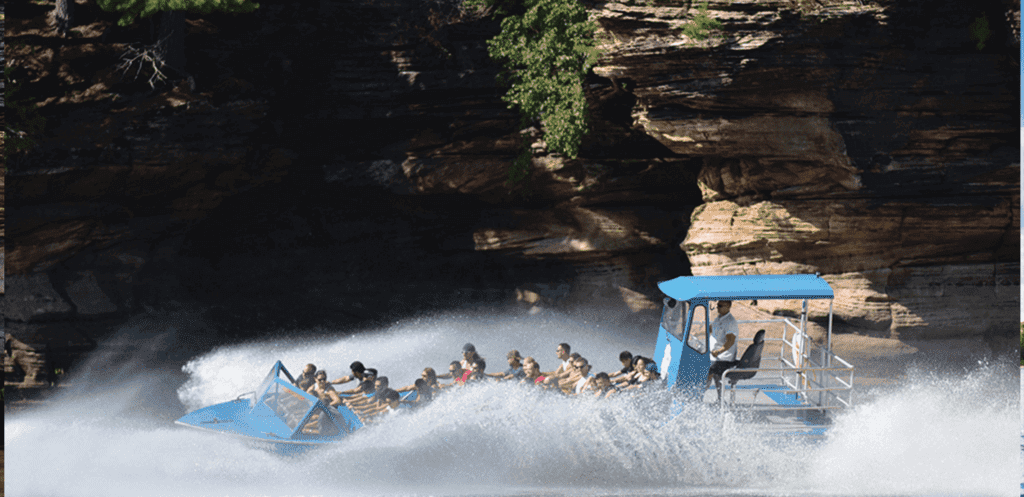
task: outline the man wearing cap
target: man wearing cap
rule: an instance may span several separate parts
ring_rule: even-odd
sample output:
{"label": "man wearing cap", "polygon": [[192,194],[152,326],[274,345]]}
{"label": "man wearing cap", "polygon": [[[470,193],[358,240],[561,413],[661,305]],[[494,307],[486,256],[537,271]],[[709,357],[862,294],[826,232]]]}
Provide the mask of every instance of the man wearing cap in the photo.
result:
{"label": "man wearing cap", "polygon": [[472,370],[472,366],[475,361],[482,358],[477,353],[475,347],[472,343],[466,343],[463,347],[462,352],[463,358],[460,364],[463,370]]}
{"label": "man wearing cap", "polygon": [[732,301],[727,300],[720,300],[717,307],[718,315],[711,325],[710,345],[711,361],[707,382],[714,381],[718,394],[719,401],[721,398],[721,376],[728,369],[734,367],[738,364],[737,355],[737,346],[738,326],[735,319],[730,313]]}
{"label": "man wearing cap", "polygon": [[458,363],[458,371],[454,371],[450,365],[448,374],[437,375],[437,378],[445,379],[450,378],[454,381],[459,380],[465,371],[472,371],[472,363],[479,357],[476,352],[475,347],[472,343],[466,343],[462,349],[462,359],[459,361],[453,361],[452,365]]}
{"label": "man wearing cap", "polygon": [[515,379],[520,380],[526,376],[523,366],[522,361],[523,360],[518,350],[511,350],[507,356],[509,368],[504,373],[490,373],[488,376],[506,380]]}

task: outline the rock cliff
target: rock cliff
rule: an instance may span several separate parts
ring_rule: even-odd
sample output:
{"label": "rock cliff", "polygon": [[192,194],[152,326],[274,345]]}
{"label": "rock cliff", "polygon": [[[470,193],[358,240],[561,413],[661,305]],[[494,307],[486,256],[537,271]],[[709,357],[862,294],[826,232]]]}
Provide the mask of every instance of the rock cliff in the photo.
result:
{"label": "rock cliff", "polygon": [[[646,47],[611,58],[609,74],[632,80],[640,104],[634,113],[635,123],[680,156],[700,157],[704,162],[698,181],[705,203],[693,213],[692,226],[683,245],[696,274],[822,273],[837,291],[837,316],[846,323],[909,338],[991,334],[1012,324],[1012,309],[1019,296],[1019,167],[1013,135],[1016,122],[1008,112],[1016,98],[1014,62],[1001,50],[961,50],[970,41],[967,23],[993,6],[941,3],[928,13],[906,4],[870,5],[853,2],[830,4],[797,22],[763,2],[731,2],[720,14],[729,36],[709,43],[712,56],[696,62],[683,58],[654,66],[660,47]],[[1002,40],[1014,40],[1006,30]]]}
{"label": "rock cliff", "polygon": [[[127,44],[146,39],[146,22],[129,30],[113,27],[113,17],[84,2],[75,10],[80,22],[67,39],[56,38],[46,25],[47,5],[12,5],[7,27],[8,58],[31,88],[49,125],[37,148],[9,159],[6,329],[25,343],[71,351],[87,349],[133,314],[169,305],[198,305],[223,337],[243,337],[268,331],[380,322],[428,309],[519,300],[574,309],[598,306],[643,319],[657,318],[657,282],[682,274],[820,272],[837,288],[837,315],[849,331],[905,338],[976,336],[1009,337],[1016,320],[1019,224],[1016,34],[1003,19],[1020,11],[998,2],[940,2],[925,9],[912,2],[711,2],[709,12],[724,24],[719,36],[698,43],[680,32],[695,11],[684,4],[591,3],[605,53],[586,86],[594,123],[575,161],[547,154],[537,128],[520,129],[518,117],[505,108],[484,43],[499,30],[497,23],[440,1],[372,0],[343,4],[323,0],[286,6],[265,3],[254,15],[188,16],[186,77],[153,92],[141,82],[122,81],[113,68]],[[524,139],[535,147],[530,177],[509,186],[506,171]],[[967,25],[984,14],[994,25],[986,47],[977,50]]]}

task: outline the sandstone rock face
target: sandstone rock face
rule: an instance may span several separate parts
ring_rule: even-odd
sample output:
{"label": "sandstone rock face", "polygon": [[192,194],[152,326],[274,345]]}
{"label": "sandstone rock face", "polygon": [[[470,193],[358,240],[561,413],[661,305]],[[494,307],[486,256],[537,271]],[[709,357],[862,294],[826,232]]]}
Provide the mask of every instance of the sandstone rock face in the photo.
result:
{"label": "sandstone rock face", "polygon": [[47,358],[45,354],[32,348],[14,337],[9,333],[5,333],[3,359],[4,357],[4,368],[5,384],[12,383],[22,387],[37,387],[49,385],[49,377],[47,369]]}
{"label": "sandstone rock face", "polygon": [[[636,125],[677,154],[704,160],[698,181],[705,204],[695,209],[687,237],[681,245],[691,260],[693,274],[822,273],[836,291],[835,314],[850,329],[908,338],[1006,334],[1013,325],[1019,285],[1019,166],[1014,141],[1015,62],[1001,49],[948,52],[969,43],[968,21],[1010,5],[941,3],[925,14],[906,4],[877,5],[838,1],[808,15],[814,22],[799,22],[770,2],[711,3],[712,15],[723,22],[726,37],[706,43],[706,52],[671,43],[677,20],[656,18],[645,25],[661,25],[641,35],[636,22],[653,9],[619,6],[602,11],[602,23],[617,41],[627,39],[597,72],[632,84],[637,100],[633,113]],[[902,35],[910,19],[922,16],[935,20],[911,40]],[[797,303],[766,303],[780,310],[798,310]],[[1005,29],[998,44],[1014,43]],[[942,77],[948,69],[959,76]]]}
{"label": "sandstone rock face", "polygon": [[[729,201],[712,202],[698,208],[683,248],[691,256],[694,274],[772,274],[821,273],[836,291],[835,316],[846,323],[865,330],[884,330],[899,336],[918,338],[922,335],[938,337],[989,334],[1013,324],[1013,316],[1002,315],[1019,299],[1019,264],[1006,261],[1005,238],[1019,239],[1019,225],[1014,222],[1017,205],[997,205],[992,207],[899,205],[873,206],[865,201],[835,203],[823,200],[815,201],[763,201],[744,207]],[[827,315],[827,308],[816,302],[813,314],[820,318]],[[788,303],[777,308],[795,309],[798,304]],[[758,307],[769,308],[775,304],[766,301]]]}
{"label": "sandstone rock face", "polygon": [[[144,29],[122,30],[87,2],[78,6],[87,21],[74,45],[48,40],[44,6],[18,4],[7,23],[8,56],[23,70],[50,124],[37,149],[11,159],[7,182],[10,224],[6,329],[29,345],[88,346],[134,314],[180,302],[197,303],[215,331],[234,338],[271,331],[389,321],[418,311],[474,303],[609,309],[633,319],[658,317],[658,282],[683,274],[821,272],[837,291],[836,312],[846,330],[905,338],[996,335],[1014,322],[1018,276],[1017,41],[1012,30],[996,21],[1020,9],[1000,2],[816,2],[735,1],[710,3],[710,14],[724,23],[723,36],[697,43],[680,32],[695,12],[682,3],[590,4],[606,52],[585,85],[593,123],[576,160],[546,153],[541,130],[526,125],[502,103],[485,42],[500,30],[497,22],[446,9],[446,3],[391,0],[337,5],[326,1],[264,6],[251,16],[198,16],[188,20],[188,67],[195,77],[157,91],[120,81],[111,68],[125,44],[144,38]],[[524,143],[535,145],[529,177],[509,185],[507,168]],[[983,12],[995,26],[987,49],[976,49],[965,26]],[[782,312],[799,308],[794,302],[760,303]]]}

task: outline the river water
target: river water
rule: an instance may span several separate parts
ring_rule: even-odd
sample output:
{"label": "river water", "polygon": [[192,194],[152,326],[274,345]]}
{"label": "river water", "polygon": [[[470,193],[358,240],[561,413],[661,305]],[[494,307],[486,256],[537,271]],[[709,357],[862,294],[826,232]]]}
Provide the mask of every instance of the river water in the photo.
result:
{"label": "river water", "polygon": [[294,372],[310,361],[334,377],[346,373],[348,364],[357,358],[390,378],[393,386],[410,385],[426,365],[443,372],[465,342],[474,342],[492,372],[505,369],[504,353],[513,348],[538,359],[543,370],[555,369],[555,345],[566,341],[595,365],[595,371],[615,371],[621,349],[652,355],[654,332],[598,326],[552,314],[529,316],[451,314],[405,321],[387,328],[346,336],[326,330],[283,333],[280,340],[214,347],[179,361],[156,349],[179,345],[184,328],[201,329],[189,315],[156,316],[125,327],[119,337],[157,344],[128,356],[98,352],[80,371],[64,395],[47,406],[5,417],[6,494],[14,496],[263,496],[402,495],[675,495],[750,496],[1015,495],[1023,473],[1015,436],[1024,422],[1015,385],[1016,366],[984,361],[972,369],[939,373],[915,367],[897,385],[859,394],[864,401],[839,416],[825,441],[812,445],[778,441],[713,409],[697,406],[665,426],[640,401],[623,398],[600,401],[557,397],[509,384],[483,385],[449,392],[424,409],[404,413],[355,433],[340,444],[294,457],[279,456],[234,439],[174,425],[173,420],[188,411],[252,391],[278,358]]}

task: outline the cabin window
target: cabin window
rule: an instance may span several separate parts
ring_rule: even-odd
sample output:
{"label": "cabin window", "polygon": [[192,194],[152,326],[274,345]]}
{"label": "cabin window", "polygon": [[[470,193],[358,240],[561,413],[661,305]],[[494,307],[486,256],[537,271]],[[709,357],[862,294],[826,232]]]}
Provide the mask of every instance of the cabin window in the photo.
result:
{"label": "cabin window", "polygon": [[671,298],[665,298],[664,303],[662,321],[662,325],[666,331],[674,336],[681,341],[684,339],[684,324],[687,312],[689,302],[683,301],[681,302]]}
{"label": "cabin window", "polygon": [[691,320],[689,327],[689,336],[687,340],[687,345],[694,350],[701,354],[707,353],[706,345],[707,341],[706,339],[707,307],[703,304],[699,304],[692,307]]}

